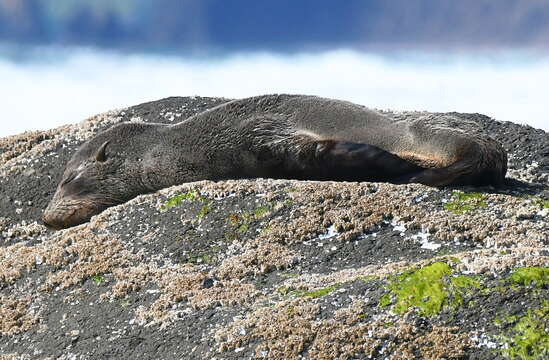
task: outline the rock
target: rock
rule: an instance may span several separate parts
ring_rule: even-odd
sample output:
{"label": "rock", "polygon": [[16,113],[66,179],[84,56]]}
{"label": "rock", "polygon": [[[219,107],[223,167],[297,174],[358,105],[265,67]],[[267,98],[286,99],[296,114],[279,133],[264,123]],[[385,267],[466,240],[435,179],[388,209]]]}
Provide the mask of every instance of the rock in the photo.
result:
{"label": "rock", "polygon": [[[495,121],[479,114],[452,114],[478,123],[510,151],[510,178],[505,188],[431,188],[416,184],[348,183],[258,179],[184,184],[139,197],[107,210],[86,224],[54,233],[37,222],[70,156],[83,141],[102,129],[122,121],[173,122],[227,100],[195,97],[166,99],[96,116],[77,124],[0,139],[0,357],[15,358],[213,358],[324,359],[343,358],[464,358],[489,359],[500,356],[520,356],[526,351],[540,358],[547,358],[547,336],[542,325],[549,313],[547,302],[549,282],[548,162],[549,137],[546,132],[525,126]],[[186,197],[175,206],[164,206],[172,197],[190,192],[199,192],[201,197]],[[208,212],[200,212],[207,200]]]}

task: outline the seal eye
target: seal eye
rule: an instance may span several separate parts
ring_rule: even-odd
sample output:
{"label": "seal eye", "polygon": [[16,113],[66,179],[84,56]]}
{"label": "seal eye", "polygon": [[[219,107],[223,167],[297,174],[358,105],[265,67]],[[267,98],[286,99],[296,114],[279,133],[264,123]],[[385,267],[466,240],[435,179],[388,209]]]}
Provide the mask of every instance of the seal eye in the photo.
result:
{"label": "seal eye", "polygon": [[110,141],[105,141],[100,147],[96,153],[95,158],[96,161],[101,162],[105,162],[107,159],[106,152],[106,148]]}

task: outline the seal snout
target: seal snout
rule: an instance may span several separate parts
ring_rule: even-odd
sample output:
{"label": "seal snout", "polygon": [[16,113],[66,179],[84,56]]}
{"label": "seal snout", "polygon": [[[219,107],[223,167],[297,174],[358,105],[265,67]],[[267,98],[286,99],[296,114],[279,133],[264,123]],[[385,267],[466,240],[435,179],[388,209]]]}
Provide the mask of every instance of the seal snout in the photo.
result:
{"label": "seal snout", "polygon": [[59,230],[63,228],[64,227],[60,217],[56,217],[52,212],[49,212],[45,211],[42,217],[42,220],[45,226],[51,229],[55,230]]}
{"label": "seal snout", "polygon": [[48,207],[47,207],[42,216],[42,220],[47,227],[56,230],[58,230],[72,226],[82,222],[76,216],[78,211],[75,206],[69,207],[64,206],[58,202],[52,201]]}
{"label": "seal snout", "polygon": [[42,215],[42,220],[47,227],[53,229],[57,230],[81,224],[89,220],[94,215],[98,214],[102,209],[95,205],[93,202],[89,201],[63,198],[59,199],[54,198]]}

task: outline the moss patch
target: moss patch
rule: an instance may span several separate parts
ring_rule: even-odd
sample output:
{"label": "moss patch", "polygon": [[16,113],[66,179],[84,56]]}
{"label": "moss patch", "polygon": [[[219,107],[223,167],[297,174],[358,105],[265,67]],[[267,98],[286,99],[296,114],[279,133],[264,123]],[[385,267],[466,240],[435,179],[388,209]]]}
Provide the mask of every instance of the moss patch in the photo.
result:
{"label": "moss patch", "polygon": [[453,191],[452,194],[451,200],[444,204],[444,209],[452,212],[458,214],[462,214],[475,209],[480,208],[486,207],[486,204],[484,195],[479,193],[466,193],[459,191]]}
{"label": "moss patch", "polygon": [[541,287],[549,283],[549,267],[522,267],[516,269],[510,277],[509,279],[512,283],[525,286],[533,285],[537,287]]}
{"label": "moss patch", "polygon": [[383,296],[380,300],[380,306],[388,306],[393,303],[392,297],[395,297],[393,311],[398,314],[402,314],[406,312],[411,308],[417,308],[420,315],[425,316],[432,316],[439,313],[445,305],[450,305],[454,308],[465,304],[464,295],[469,292],[474,288],[480,288],[480,283],[475,279],[471,277],[462,275],[456,276],[452,276],[453,272],[452,268],[447,264],[443,262],[437,262],[417,270],[405,272],[391,281],[389,285],[390,293]]}

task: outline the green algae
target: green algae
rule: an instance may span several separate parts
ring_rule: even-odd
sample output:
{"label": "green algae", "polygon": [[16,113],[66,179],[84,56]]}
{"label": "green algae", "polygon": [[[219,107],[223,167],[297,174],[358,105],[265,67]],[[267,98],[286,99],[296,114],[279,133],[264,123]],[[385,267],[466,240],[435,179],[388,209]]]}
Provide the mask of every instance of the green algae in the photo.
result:
{"label": "green algae", "polygon": [[386,307],[391,305],[392,304],[391,295],[390,293],[387,293],[381,297],[379,301],[379,306],[382,307]]}
{"label": "green algae", "polygon": [[543,208],[548,209],[549,209],[549,201],[542,199],[537,199],[533,202],[537,205]]}
{"label": "green algae", "polygon": [[458,214],[463,214],[478,208],[486,207],[485,196],[482,194],[473,192],[471,193],[466,193],[459,191],[452,191],[452,199],[443,205],[444,209],[452,212]]}
{"label": "green algae", "polygon": [[183,193],[178,194],[171,197],[160,207],[160,210],[165,211],[172,208],[180,205],[184,201],[196,201],[204,203],[198,212],[196,216],[199,221],[203,219],[211,210],[211,205],[213,201],[208,199],[204,197],[196,190],[190,190],[189,192]]}
{"label": "green algae", "polygon": [[389,287],[396,296],[396,302],[393,311],[398,314],[404,313],[411,307],[418,307],[420,314],[429,316],[440,312],[445,301],[448,295],[444,288],[442,280],[443,277],[452,273],[450,266],[445,263],[439,262],[420,269],[414,272],[408,272],[399,276],[397,281],[394,281]]}
{"label": "green algae", "polygon": [[510,316],[498,321],[505,324],[515,323],[508,334],[498,336],[497,339],[505,345],[501,352],[510,359],[537,360],[549,358],[549,336],[547,332],[549,315],[549,301],[545,300],[542,304],[540,308],[528,310],[527,315],[520,317],[514,316]]}
{"label": "green algae", "polygon": [[312,291],[301,290],[295,289],[285,286],[278,287],[276,291],[282,296],[301,297],[307,297],[313,299],[325,296],[339,288],[343,284],[337,283],[327,287]]}
{"label": "green algae", "polygon": [[285,286],[281,286],[276,289],[276,292],[283,296],[288,295],[291,291],[291,289],[289,287]]}
{"label": "green algae", "polygon": [[451,303],[454,308],[465,305],[464,295],[470,292],[472,288],[480,289],[481,287],[480,281],[472,277],[462,275],[450,277],[450,282],[454,289],[454,295]]}
{"label": "green algae", "polygon": [[264,217],[270,212],[270,208],[268,206],[264,205],[254,209],[254,211],[253,211],[255,219],[259,220],[260,219]]}
{"label": "green algae", "polygon": [[[302,297],[317,298],[322,297],[334,291],[343,285],[352,282],[352,281],[341,283],[337,283],[331,286],[326,287],[318,290],[312,291],[299,290],[290,288],[286,286],[279,287],[276,291],[283,296]],[[376,280],[378,280],[377,276],[370,275],[366,276],[358,277],[353,281],[357,280],[366,282]],[[280,276],[289,278],[293,278],[299,276],[299,273],[293,273],[281,273]],[[390,305],[390,299],[389,302]]]}
{"label": "green algae", "polygon": [[241,224],[237,229],[236,231],[240,233],[244,233],[248,231],[249,227],[249,224],[245,223],[246,224]]}
{"label": "green algae", "polygon": [[204,199],[199,193],[197,190],[191,190],[187,192],[175,195],[169,198],[166,202],[166,203],[161,206],[160,209],[164,211],[179,205],[184,201],[186,200],[193,201],[203,201]]}
{"label": "green algae", "polygon": [[104,280],[104,277],[100,274],[96,274],[92,276],[91,277],[91,278],[94,282],[96,285],[100,285]]}
{"label": "green algae", "polygon": [[516,269],[511,275],[509,279],[513,284],[525,286],[533,285],[539,288],[549,283],[549,267],[522,267]]}
{"label": "green algae", "polygon": [[211,254],[207,253],[197,254],[189,253],[188,257],[187,258],[187,263],[192,264],[209,264],[213,262],[214,258]]}
{"label": "green algae", "polygon": [[[229,213],[227,217],[227,223],[230,227],[230,230],[224,236],[227,241],[233,241],[240,238],[249,231],[252,224],[255,221],[262,223],[263,219],[270,214],[275,206],[271,204],[264,204],[266,205],[261,205],[255,208],[251,211],[233,212]],[[266,227],[260,230],[262,232],[267,232],[273,229],[268,224]]]}
{"label": "green algae", "polygon": [[525,200],[528,200],[532,201],[534,205],[538,206],[545,209],[549,209],[549,200],[544,199],[538,196],[528,195],[522,198]]}
{"label": "green algae", "polygon": [[283,201],[282,204],[283,207],[291,207],[294,203],[294,201],[289,199],[287,199]]}
{"label": "green algae", "polygon": [[378,280],[378,277],[377,277],[373,275],[368,275],[364,276],[361,276],[356,279],[357,280],[364,281],[362,282],[367,282],[371,281]]}
{"label": "green algae", "polygon": [[334,291],[342,285],[340,284],[335,284],[333,285],[328,287],[313,291],[309,292],[306,292],[301,295],[302,297],[317,298],[325,296]]}
{"label": "green algae", "polygon": [[453,271],[449,264],[442,262],[437,262],[419,269],[405,272],[389,282],[388,288],[390,292],[381,297],[379,305],[385,307],[394,304],[392,311],[398,314],[402,314],[406,312],[411,308],[416,308],[421,316],[432,316],[440,313],[445,306],[450,306],[456,308],[465,304],[465,295],[475,288],[480,289],[480,282],[472,277],[463,275],[453,276]]}
{"label": "green algae", "polygon": [[475,288],[480,289],[480,282],[476,279],[475,278],[463,275],[460,275],[452,277],[451,276],[450,280],[453,286],[454,286],[458,289],[470,289],[474,287]]}
{"label": "green algae", "polygon": [[233,228],[233,232],[231,232],[225,237],[228,239],[235,239],[239,238],[239,234],[243,234],[247,232],[251,223],[253,219],[253,216],[247,212],[244,212],[240,214],[234,213],[230,213],[228,216],[228,224]]}
{"label": "green algae", "polygon": [[211,201],[208,202],[208,203],[202,206],[197,216],[200,221],[202,219],[210,212],[211,208],[210,210]]}

